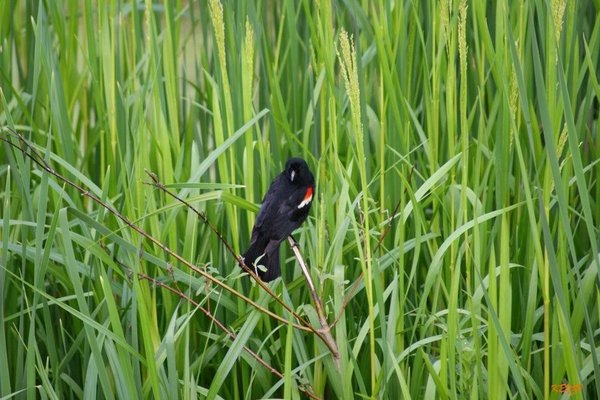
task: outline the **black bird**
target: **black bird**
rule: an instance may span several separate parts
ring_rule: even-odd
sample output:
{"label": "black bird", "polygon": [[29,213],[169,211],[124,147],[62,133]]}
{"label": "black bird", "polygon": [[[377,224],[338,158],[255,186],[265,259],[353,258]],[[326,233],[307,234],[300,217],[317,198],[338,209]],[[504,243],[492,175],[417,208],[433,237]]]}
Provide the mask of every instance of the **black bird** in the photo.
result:
{"label": "black bird", "polygon": [[[286,164],[285,170],[275,178],[264,198],[253,228],[250,246],[242,256],[246,265],[250,268],[254,268],[262,280],[268,282],[281,276],[279,251],[280,243],[285,239],[306,220],[311,206],[315,188],[314,177],[305,161],[300,158],[290,158]],[[262,265],[267,268],[265,272],[255,266]]]}

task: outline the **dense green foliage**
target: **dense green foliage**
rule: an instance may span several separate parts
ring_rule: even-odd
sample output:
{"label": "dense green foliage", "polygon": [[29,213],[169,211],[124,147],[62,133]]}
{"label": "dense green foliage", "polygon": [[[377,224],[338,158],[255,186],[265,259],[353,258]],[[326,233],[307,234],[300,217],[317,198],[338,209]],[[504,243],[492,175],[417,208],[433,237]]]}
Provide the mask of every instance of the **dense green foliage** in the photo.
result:
{"label": "dense green foliage", "polygon": [[[599,110],[600,3],[596,1],[539,0],[535,1],[235,1],[231,0],[99,1],[86,0],[44,1],[0,1],[0,136],[4,141],[0,153],[0,398],[196,398],[253,399],[263,397],[398,398],[544,398],[568,389],[575,398],[600,398],[600,296],[600,155]],[[320,327],[306,283],[287,243],[283,278],[270,286],[289,310],[244,275],[220,237],[189,208],[152,185],[147,170],[201,212],[238,254],[245,248],[260,198],[290,155],[304,156],[315,173],[318,188],[310,218],[295,235],[314,279],[340,353],[339,370],[323,341],[289,313],[290,308],[316,328]],[[54,170],[105,203],[108,209],[23,155],[13,131],[23,135]],[[116,211],[145,233],[135,230],[111,211]]]}

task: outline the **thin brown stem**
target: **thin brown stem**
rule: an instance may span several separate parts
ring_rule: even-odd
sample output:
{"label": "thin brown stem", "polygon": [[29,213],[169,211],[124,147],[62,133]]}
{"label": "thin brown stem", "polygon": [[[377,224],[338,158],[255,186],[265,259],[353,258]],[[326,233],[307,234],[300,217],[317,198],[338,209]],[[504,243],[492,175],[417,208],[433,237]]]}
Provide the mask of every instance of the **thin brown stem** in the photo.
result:
{"label": "thin brown stem", "polygon": [[[335,326],[344,312],[347,306],[356,293],[361,282],[363,278],[362,270],[357,279],[355,280],[347,294],[344,298],[343,303],[341,307],[339,312],[335,318],[331,326]],[[381,246],[385,238],[390,231],[392,226],[393,222],[398,215],[399,208],[402,200],[399,200],[395,207],[389,222],[379,239],[377,244],[373,251],[374,254]],[[412,169],[411,174],[412,176]]]}
{"label": "thin brown stem", "polygon": [[316,310],[321,328],[320,332],[324,341],[331,351],[338,372],[340,367],[339,362],[340,357],[337,344],[331,333],[331,329],[327,321],[320,297],[319,297],[306,264],[301,254],[297,243],[292,236],[288,236],[288,240],[304,275],[308,285],[310,294]]}

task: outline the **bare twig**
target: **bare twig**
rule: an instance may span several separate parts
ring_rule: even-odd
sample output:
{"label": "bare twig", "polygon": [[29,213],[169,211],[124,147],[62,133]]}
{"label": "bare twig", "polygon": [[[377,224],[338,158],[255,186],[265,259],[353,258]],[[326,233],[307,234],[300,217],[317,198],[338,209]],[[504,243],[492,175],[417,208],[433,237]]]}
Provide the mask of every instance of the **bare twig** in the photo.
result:
{"label": "bare twig", "polygon": [[[344,312],[347,306],[356,293],[361,282],[363,278],[362,270],[357,279],[355,280],[347,294],[344,298],[342,306],[338,314],[335,318],[331,326],[335,326]],[[401,200],[399,200],[395,207],[389,222],[379,239],[377,244],[373,251],[374,254],[381,246],[383,241],[392,228],[392,225],[395,219],[399,215],[398,213],[401,202]],[[411,169],[409,179],[410,180],[414,169]]]}
{"label": "bare twig", "polygon": [[312,300],[315,306],[321,327],[320,331],[325,342],[331,351],[338,372],[340,367],[339,362],[340,357],[337,344],[331,333],[331,329],[327,321],[323,307],[307,267],[300,252],[298,245],[294,238],[290,235],[288,239],[297,260],[300,265],[308,285]]}

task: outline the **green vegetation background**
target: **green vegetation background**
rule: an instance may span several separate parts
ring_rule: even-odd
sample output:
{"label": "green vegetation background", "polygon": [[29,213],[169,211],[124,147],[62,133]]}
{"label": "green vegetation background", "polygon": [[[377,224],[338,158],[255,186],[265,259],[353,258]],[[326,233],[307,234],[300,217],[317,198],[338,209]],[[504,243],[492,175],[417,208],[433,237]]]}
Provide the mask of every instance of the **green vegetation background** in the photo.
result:
{"label": "green vegetation background", "polygon": [[[599,110],[600,1],[517,1],[222,1],[0,1],[0,138],[19,144],[12,131],[20,132],[56,171],[97,196],[169,249],[227,286],[207,280],[86,196],[42,169],[5,141],[0,152],[0,398],[202,398],[251,399],[264,397],[371,398],[556,398],[568,388],[574,398],[599,398],[600,167]],[[316,332],[300,328],[287,310],[244,276],[219,238],[190,210],[149,184],[148,170],[203,213],[238,253],[247,245],[257,203],[290,154],[306,157],[319,183],[310,220],[296,233],[304,259],[309,263],[340,353],[339,370]],[[284,303],[318,328],[308,289],[288,246],[283,280],[272,287]]]}

